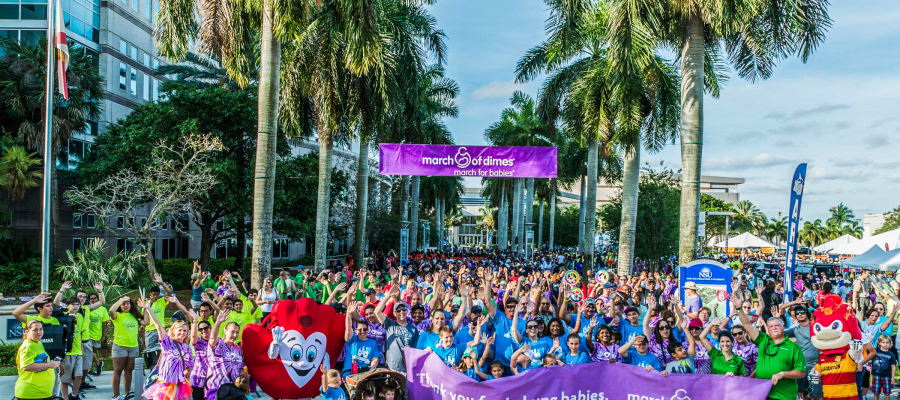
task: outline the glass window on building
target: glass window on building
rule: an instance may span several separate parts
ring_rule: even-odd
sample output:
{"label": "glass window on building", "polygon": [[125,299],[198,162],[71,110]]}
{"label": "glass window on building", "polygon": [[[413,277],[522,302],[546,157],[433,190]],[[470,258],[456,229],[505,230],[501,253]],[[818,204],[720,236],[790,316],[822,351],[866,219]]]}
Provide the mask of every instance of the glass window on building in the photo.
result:
{"label": "glass window on building", "polygon": [[127,42],[123,40],[120,40],[119,51],[123,56],[128,54],[127,46]]}
{"label": "glass window on building", "polygon": [[152,79],[152,97],[153,101],[158,101],[159,97],[159,90],[158,92],[159,86],[159,81],[155,79]]}
{"label": "glass window on building", "polygon": [[[19,4],[0,4],[0,20],[19,20],[19,14],[20,8]],[[16,31],[2,31],[5,32],[18,32]],[[17,34],[13,39],[18,39]]]}
{"label": "glass window on building", "polygon": [[132,67],[130,69],[130,93],[133,97],[137,95],[137,74],[136,70]]}
{"label": "glass window on building", "polygon": [[73,238],[73,252],[78,252],[82,247],[82,239],[80,238]]}
{"label": "glass window on building", "polygon": [[130,241],[123,238],[118,238],[116,241],[116,251],[120,253],[122,252],[129,251],[133,251],[134,247],[134,243]]}
{"label": "glass window on building", "polygon": [[72,228],[82,228],[82,214],[80,213],[73,213],[73,217]]}
{"label": "glass window on building", "polygon": [[130,57],[134,60],[138,61],[138,50],[135,46],[131,46],[131,53]]}
{"label": "glass window on building", "polygon": [[152,10],[152,4],[150,0],[144,0],[144,17],[148,19],[149,20],[151,20]]}
{"label": "glass window on building", "polygon": [[272,252],[272,258],[289,258],[289,250],[288,252],[289,239],[273,239]]}
{"label": "glass window on building", "polygon": [[46,37],[46,30],[21,30],[20,33],[20,43],[31,46],[37,45],[42,38]]}
{"label": "glass window on building", "polygon": [[157,19],[157,16],[159,12],[159,0],[146,0],[151,2],[152,6],[151,16],[151,22],[155,23]]}
{"label": "glass window on building", "polygon": [[117,219],[117,229],[124,229],[125,227],[125,221],[124,216],[118,216]]}
{"label": "glass window on building", "polygon": [[150,57],[149,53],[144,52],[143,55],[142,64],[148,66],[150,66]]}
{"label": "glass window on building", "polygon": [[131,0],[131,6],[134,11],[138,11],[139,9],[139,0]]}
{"label": "glass window on building", "polygon": [[[21,20],[46,20],[47,14],[47,6],[46,1],[23,1],[23,4],[21,4]],[[44,3],[42,4],[28,4],[30,3]]]}
{"label": "glass window on building", "polygon": [[96,216],[93,214],[88,213],[90,214],[86,214],[85,218],[86,228],[92,229],[96,228]]}
{"label": "glass window on building", "polygon": [[144,73],[143,78],[143,85],[142,89],[143,93],[143,100],[145,101],[149,101],[150,97],[150,77]]}
{"label": "glass window on building", "polygon": [[120,90],[127,90],[127,74],[126,65],[125,63],[120,61],[119,66],[119,84]]}

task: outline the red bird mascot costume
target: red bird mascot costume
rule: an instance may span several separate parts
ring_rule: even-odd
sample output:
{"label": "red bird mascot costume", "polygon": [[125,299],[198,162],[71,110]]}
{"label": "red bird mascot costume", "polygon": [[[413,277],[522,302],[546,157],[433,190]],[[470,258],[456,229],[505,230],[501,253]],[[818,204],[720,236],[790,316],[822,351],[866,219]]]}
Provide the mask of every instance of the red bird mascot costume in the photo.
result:
{"label": "red bird mascot costume", "polygon": [[843,304],[839,296],[830,295],[825,297],[820,306],[814,313],[815,323],[810,325],[812,344],[821,352],[815,370],[811,372],[813,377],[821,379],[823,390],[823,399],[832,400],[858,400],[858,392],[856,380],[857,363],[863,359],[863,344],[860,340],[862,336],[857,319],[849,308],[847,304]]}

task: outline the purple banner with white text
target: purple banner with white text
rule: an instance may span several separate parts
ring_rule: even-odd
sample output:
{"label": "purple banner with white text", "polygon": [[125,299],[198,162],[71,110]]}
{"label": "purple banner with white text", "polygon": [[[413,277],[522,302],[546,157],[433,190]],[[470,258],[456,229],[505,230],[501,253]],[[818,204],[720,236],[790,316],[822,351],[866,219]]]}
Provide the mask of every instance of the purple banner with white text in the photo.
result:
{"label": "purple banner with white text", "polygon": [[408,144],[381,144],[379,148],[379,173],[383,175],[448,176],[473,177],[545,178],[557,178],[557,147],[505,147],[483,146],[430,145]]}
{"label": "purple banner with white text", "polygon": [[459,372],[445,366],[439,357],[426,351],[408,348],[405,351],[409,400],[650,400],[719,400],[724,399],[765,400],[771,387],[771,382],[766,380],[715,375],[675,374],[664,376],[658,371],[647,371],[639,367],[625,364],[592,363],[573,366],[559,366],[530,370],[520,375],[482,382],[477,382]]}

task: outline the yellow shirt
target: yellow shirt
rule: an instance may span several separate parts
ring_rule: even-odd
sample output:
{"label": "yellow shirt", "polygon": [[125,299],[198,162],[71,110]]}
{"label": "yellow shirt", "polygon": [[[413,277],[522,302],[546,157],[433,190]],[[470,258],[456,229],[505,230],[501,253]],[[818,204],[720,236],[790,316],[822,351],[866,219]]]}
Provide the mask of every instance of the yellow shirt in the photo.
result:
{"label": "yellow shirt", "polygon": [[25,339],[19,347],[16,354],[16,365],[18,373],[18,378],[15,383],[14,392],[15,397],[27,399],[34,399],[51,397],[55,379],[55,374],[53,370],[47,369],[36,372],[25,371],[23,368],[34,363],[44,363],[48,362],[48,355],[41,343]]}
{"label": "yellow shirt", "polygon": [[73,316],[75,320],[74,326],[73,341],[72,350],[66,353],[67,356],[72,355],[83,355],[81,343],[84,337],[86,337],[88,324],[86,322],[86,318],[78,313],[74,313]]}
{"label": "yellow shirt", "polygon": [[108,310],[103,306],[101,306],[90,312],[89,323],[89,339],[93,341],[97,341],[101,340],[103,331],[103,324],[110,319],[109,317]]}
{"label": "yellow shirt", "polygon": [[114,327],[114,338],[113,343],[119,346],[126,347],[137,347],[138,345],[139,322],[132,314],[124,312],[118,312],[115,319],[111,319]]}
{"label": "yellow shirt", "polygon": [[[158,319],[161,323],[165,324],[165,310],[169,303],[168,301],[163,298],[158,298],[151,306],[151,311]],[[146,329],[146,331],[156,331],[156,326],[152,319]]]}
{"label": "yellow shirt", "polygon": [[47,325],[60,325],[59,321],[55,317],[51,317],[47,319],[43,318],[38,315],[26,315],[26,322],[22,322],[23,328],[27,328],[27,323],[32,320],[38,320],[42,322]]}

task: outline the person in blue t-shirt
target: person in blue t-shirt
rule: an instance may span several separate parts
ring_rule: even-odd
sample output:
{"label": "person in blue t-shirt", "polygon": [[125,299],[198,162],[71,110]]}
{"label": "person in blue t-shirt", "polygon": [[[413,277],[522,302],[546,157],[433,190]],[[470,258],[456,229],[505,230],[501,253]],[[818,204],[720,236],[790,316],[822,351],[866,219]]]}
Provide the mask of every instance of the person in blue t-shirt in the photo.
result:
{"label": "person in blue t-shirt", "polygon": [[426,348],[426,351],[430,351],[442,359],[445,365],[451,368],[457,368],[461,362],[464,351],[469,347],[474,347],[480,339],[481,334],[480,331],[476,332],[476,337],[472,340],[466,343],[454,344],[454,333],[452,327],[445,325],[439,329],[440,340],[435,348]]}
{"label": "person in blue t-shirt", "polygon": [[[492,301],[491,285],[485,285],[480,297],[494,326],[496,337],[494,358],[499,361],[505,366],[510,365],[510,356],[515,348],[510,330],[513,318],[518,322],[517,329],[521,335],[524,332],[526,324],[524,320],[516,314],[517,299],[513,296],[508,297],[505,303],[505,312],[498,312],[496,304]],[[491,282],[493,278],[492,272],[486,270],[484,278],[485,282]]]}
{"label": "person in blue t-shirt", "polygon": [[619,348],[619,354],[624,358],[624,362],[631,365],[635,365],[643,368],[649,371],[653,370],[662,371],[662,367],[657,357],[649,352],[649,344],[646,338],[642,335],[637,335]]}
{"label": "person in blue t-shirt", "polygon": [[581,340],[578,334],[573,333],[568,336],[566,343],[569,351],[563,354],[558,359],[558,363],[561,365],[574,365],[585,364],[591,362],[591,357],[585,352],[580,350]]}
{"label": "person in blue t-shirt", "polygon": [[[510,331],[512,332],[515,345],[528,345],[530,350],[523,352],[530,360],[530,364],[527,369],[536,368],[541,367],[544,355],[551,354],[554,350],[554,342],[548,337],[540,338],[539,333],[541,332],[538,320],[531,320],[526,322],[525,336],[521,335],[517,329],[518,321],[513,321]],[[517,305],[516,310],[517,313],[524,310],[524,305]]]}
{"label": "person in blue t-shirt", "polygon": [[[355,330],[357,334],[353,335],[353,313],[347,312],[347,316],[345,332],[345,356],[342,374],[344,378],[349,375],[367,371],[377,367],[382,357],[381,351],[376,341],[368,338],[368,332],[369,328],[368,321],[364,319],[357,321]],[[356,302],[352,307],[358,308],[362,306],[363,302]]]}
{"label": "person in blue t-shirt", "polygon": [[640,311],[634,307],[627,307],[624,311],[627,320],[620,323],[620,331],[622,335],[622,338],[620,342],[620,347],[638,335],[642,335],[644,331],[643,326],[640,322]]}
{"label": "person in blue t-shirt", "polygon": [[328,370],[323,362],[320,366],[321,373],[322,372],[320,393],[323,400],[347,400],[346,394],[341,387],[342,381],[340,372],[335,369]]}

